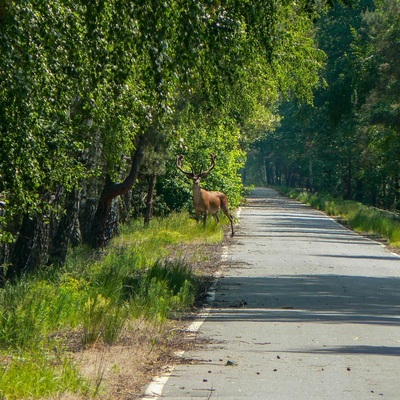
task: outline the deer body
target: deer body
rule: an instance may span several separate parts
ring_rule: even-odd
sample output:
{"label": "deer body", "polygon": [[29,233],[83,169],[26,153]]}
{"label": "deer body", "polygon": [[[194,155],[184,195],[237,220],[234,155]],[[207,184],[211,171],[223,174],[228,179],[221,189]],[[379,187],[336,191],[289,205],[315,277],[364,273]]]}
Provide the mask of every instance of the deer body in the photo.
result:
{"label": "deer body", "polygon": [[193,203],[196,213],[196,220],[200,221],[200,215],[204,214],[204,225],[206,222],[208,215],[213,215],[217,223],[220,221],[217,214],[219,210],[223,211],[230,221],[231,229],[231,235],[234,236],[233,222],[233,218],[229,211],[228,204],[228,197],[223,193],[215,191],[208,191],[200,187],[200,181],[215,167],[215,156],[211,156],[212,164],[208,170],[197,175],[193,171],[190,173],[183,170],[181,166],[183,156],[178,156],[177,161],[177,168],[193,181]]}

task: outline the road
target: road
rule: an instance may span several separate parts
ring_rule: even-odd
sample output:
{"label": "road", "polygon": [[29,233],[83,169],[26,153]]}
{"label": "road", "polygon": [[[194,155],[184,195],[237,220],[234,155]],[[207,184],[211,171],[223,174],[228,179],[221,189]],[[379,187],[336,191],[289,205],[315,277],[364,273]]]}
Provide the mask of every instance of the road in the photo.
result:
{"label": "road", "polygon": [[160,398],[172,400],[193,399],[265,400],[360,399],[400,399],[400,258],[389,252],[377,243],[350,231],[316,210],[281,196],[273,190],[259,188],[252,193],[246,206],[242,208],[237,235],[229,245],[223,273],[217,284],[214,301],[209,314],[197,333],[206,343],[197,349],[183,355],[187,362],[176,366],[163,388]]}

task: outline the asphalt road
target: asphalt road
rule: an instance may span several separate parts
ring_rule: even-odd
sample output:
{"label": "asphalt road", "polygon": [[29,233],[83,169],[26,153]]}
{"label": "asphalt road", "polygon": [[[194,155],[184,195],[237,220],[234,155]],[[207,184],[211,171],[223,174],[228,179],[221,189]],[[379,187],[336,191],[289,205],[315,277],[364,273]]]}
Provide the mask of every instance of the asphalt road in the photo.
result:
{"label": "asphalt road", "polygon": [[176,366],[163,388],[160,398],[172,400],[195,399],[264,400],[361,399],[400,399],[400,258],[384,249],[380,244],[351,232],[323,214],[295,201],[282,197],[271,189],[256,189],[241,212],[237,235],[231,240],[222,276],[218,282],[214,301],[209,314],[197,333],[206,342],[196,350],[183,355],[187,362]]}

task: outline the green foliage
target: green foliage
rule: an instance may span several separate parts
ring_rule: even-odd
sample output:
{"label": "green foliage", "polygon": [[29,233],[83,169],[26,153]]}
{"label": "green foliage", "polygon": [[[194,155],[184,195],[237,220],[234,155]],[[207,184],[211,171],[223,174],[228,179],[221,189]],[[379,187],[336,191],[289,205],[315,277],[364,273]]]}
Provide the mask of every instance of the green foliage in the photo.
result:
{"label": "green foliage", "polygon": [[48,268],[35,276],[27,276],[12,284],[8,282],[0,291],[0,365],[0,397],[11,398],[40,397],[69,392],[82,393],[94,393],[97,389],[96,384],[88,382],[79,375],[77,367],[66,355],[70,336],[80,337],[83,346],[98,341],[109,344],[115,343],[123,331],[129,327],[129,322],[137,318],[145,318],[155,324],[162,324],[167,318],[178,317],[184,311],[193,306],[200,281],[189,265],[192,260],[182,260],[177,255],[174,259],[168,258],[172,247],[191,242],[219,242],[223,236],[222,228],[212,221],[205,227],[189,218],[187,214],[173,214],[168,218],[154,219],[148,228],[144,228],[141,222],[137,221],[126,227],[120,237],[114,241],[105,254],[94,254],[83,248],[76,249],[69,257],[66,265],[62,268]]}
{"label": "green foliage", "polygon": [[[217,154],[216,166],[207,178],[202,185],[205,189],[210,190],[223,191],[228,197],[232,209],[238,207],[242,199],[242,193],[243,187],[239,170],[244,167],[245,154],[240,146],[239,135],[236,128],[231,125],[219,125],[206,127],[201,125],[201,121],[197,121],[196,126],[192,126],[190,130],[179,132],[181,135],[176,153],[185,155],[184,162],[188,171],[192,166],[196,173],[206,169],[210,166],[210,154]],[[192,183],[175,168],[174,172],[179,178],[178,184],[187,187],[187,192],[192,198],[191,189]]]}
{"label": "green foliage", "polygon": [[278,8],[277,17],[280,22],[277,25],[277,41],[274,53],[275,56],[272,70],[276,76],[277,82],[281,90],[286,96],[295,94],[298,99],[305,100],[310,104],[313,100],[313,90],[320,85],[320,79],[318,74],[324,65],[326,58],[325,53],[314,45],[316,39],[313,27],[313,23],[307,11],[302,8],[304,6],[301,2],[299,5],[287,3]]}
{"label": "green foliage", "polygon": [[83,166],[77,160],[77,155],[84,149],[84,139],[76,130],[84,129],[83,121],[72,121],[69,115],[72,98],[79,95],[79,76],[86,66],[84,56],[76,60],[78,45],[83,43],[82,21],[81,16],[82,8],[78,3],[60,7],[54,2],[50,5],[39,2],[11,3],[0,30],[1,44],[0,68],[3,72],[0,87],[0,163],[0,189],[10,200],[8,207],[26,210],[39,204],[41,194],[47,190],[52,191],[60,184],[70,187],[82,176]]}
{"label": "green foliage", "polygon": [[[128,317],[127,307],[122,304],[119,304],[119,299],[112,298],[118,295],[113,293],[111,297],[106,297],[101,293],[96,294],[95,291],[89,295],[84,305],[82,316],[83,318],[82,323],[84,338],[83,340],[86,345],[102,339],[105,343],[112,344],[117,340]],[[105,290],[109,293],[109,285]],[[96,282],[98,285],[100,282]]]}
{"label": "green foliage", "polygon": [[37,399],[63,393],[73,393],[85,395],[94,393],[87,381],[79,375],[79,371],[73,361],[67,358],[59,359],[55,356],[49,359],[45,354],[38,352],[31,353],[13,354],[1,359],[0,380],[0,398],[13,400],[26,398]]}
{"label": "green foliage", "polygon": [[163,322],[171,313],[178,313],[193,305],[196,296],[195,281],[195,277],[187,263],[179,262],[156,262],[138,281],[138,287],[130,287],[134,295],[134,301],[132,305],[135,314],[142,315],[150,319]]}
{"label": "green foliage", "polygon": [[283,104],[279,110],[283,117],[274,132],[269,132],[263,140],[253,145],[251,165],[259,171],[264,169],[266,177],[260,177],[264,184],[284,184],[321,192],[328,192],[337,196],[392,210],[399,210],[400,141],[399,136],[399,75],[398,62],[400,30],[398,22],[400,9],[398,0],[373,1],[363,0],[353,3],[351,7],[341,2],[336,3],[316,20],[320,47],[327,54],[326,67],[321,76],[327,84],[315,90],[314,107],[294,102]]}
{"label": "green foliage", "polygon": [[[198,167],[207,161],[212,152],[218,155],[218,164],[207,182],[208,188],[226,192],[233,208],[240,203],[243,188],[239,171],[243,168],[247,146],[277,122],[276,103],[282,96],[311,101],[312,88],[318,83],[318,71],[323,67],[324,55],[316,46],[314,28],[308,2],[260,1],[195,2],[187,0],[121,2],[110,0],[90,2],[79,0],[72,4],[57,0],[49,4],[36,0],[9,2],[2,12],[0,28],[0,68],[4,76],[0,84],[0,199],[6,206],[0,217],[0,241],[9,243],[16,237],[19,246],[27,253],[36,251],[33,257],[13,257],[11,245],[0,256],[13,264],[9,271],[19,272],[46,264],[55,237],[54,233],[63,217],[70,217],[71,205],[67,196],[75,190],[99,206],[96,213],[86,212],[82,225],[92,226],[92,236],[103,236],[110,201],[134,187],[140,160],[142,175],[158,176],[167,173],[164,181],[159,179],[158,193],[165,203],[157,209],[164,213],[179,208],[188,191],[181,179],[170,166],[178,153],[183,152],[189,161]],[[29,218],[32,222],[31,236],[19,234],[22,219],[27,227]],[[86,233],[82,237],[96,246],[99,242]],[[169,183],[165,191],[159,184],[163,182]],[[144,141],[144,157],[134,157],[141,153]],[[29,265],[22,265],[24,259],[32,260]]]}
{"label": "green foliage", "polygon": [[[190,218],[188,214],[184,213],[171,213],[168,217],[156,218],[152,221],[149,229],[143,229],[141,221],[137,220],[123,227],[121,237],[114,240],[115,244],[138,246],[142,247],[145,254],[153,262],[165,255],[165,246],[184,243],[188,243],[194,240],[199,239],[208,243],[216,243],[222,240],[223,236],[223,232],[220,225],[215,224],[211,219],[205,228],[202,224],[198,224],[195,220]],[[145,261],[143,265],[148,266]]]}

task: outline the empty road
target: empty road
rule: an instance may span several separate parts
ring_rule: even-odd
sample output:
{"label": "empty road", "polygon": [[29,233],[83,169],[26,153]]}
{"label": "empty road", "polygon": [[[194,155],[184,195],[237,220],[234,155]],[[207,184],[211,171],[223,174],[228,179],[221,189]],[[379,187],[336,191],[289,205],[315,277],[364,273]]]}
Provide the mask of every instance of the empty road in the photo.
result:
{"label": "empty road", "polygon": [[227,255],[221,277],[216,286],[215,298],[208,316],[200,328],[197,335],[205,341],[198,349],[183,354],[187,362],[176,366],[157,398],[173,400],[192,399],[258,400],[385,399],[400,399],[400,258],[384,249],[381,245],[348,230],[318,211],[282,196],[270,189],[258,188],[251,194],[241,212],[237,235],[228,244]]}

